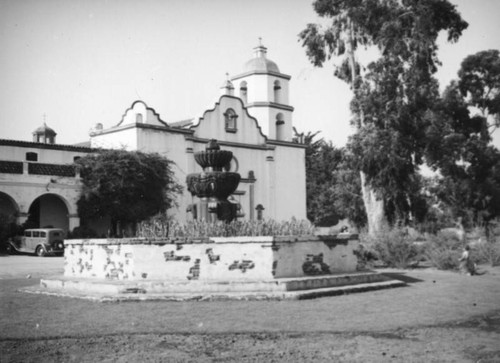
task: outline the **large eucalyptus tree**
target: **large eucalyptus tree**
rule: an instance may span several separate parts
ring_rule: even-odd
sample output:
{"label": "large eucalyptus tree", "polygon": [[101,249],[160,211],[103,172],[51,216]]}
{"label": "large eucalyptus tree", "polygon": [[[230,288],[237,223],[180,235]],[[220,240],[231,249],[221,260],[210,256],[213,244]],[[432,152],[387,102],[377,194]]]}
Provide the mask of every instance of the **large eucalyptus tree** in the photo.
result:
{"label": "large eucalyptus tree", "polygon": [[[355,164],[360,171],[363,199],[367,215],[370,234],[375,234],[385,227],[388,216],[399,217],[411,210],[410,192],[415,189],[415,173],[422,160],[423,137],[424,123],[430,119],[424,116],[433,108],[433,100],[438,96],[437,83],[432,76],[436,71],[439,61],[437,57],[437,37],[441,31],[448,31],[448,41],[456,41],[467,25],[453,5],[446,0],[315,0],[313,6],[318,15],[326,20],[326,24],[309,24],[299,35],[308,57],[315,66],[321,66],[328,60],[334,58],[335,76],[348,83],[353,91],[353,100],[351,106],[353,113],[353,122],[358,129],[349,146],[356,160]],[[359,53],[360,48],[370,49],[375,55],[375,61],[362,62]]]}
{"label": "large eucalyptus tree", "polygon": [[500,215],[500,150],[491,144],[493,132],[498,128],[500,119],[500,55],[498,50],[488,50],[476,53],[465,58],[458,73],[458,79],[451,82],[444,92],[438,108],[434,114],[434,122],[428,126],[426,156],[428,164],[439,172],[440,177],[436,178],[438,195],[443,203],[456,217],[462,217],[465,222],[483,226],[488,236],[490,222]]}

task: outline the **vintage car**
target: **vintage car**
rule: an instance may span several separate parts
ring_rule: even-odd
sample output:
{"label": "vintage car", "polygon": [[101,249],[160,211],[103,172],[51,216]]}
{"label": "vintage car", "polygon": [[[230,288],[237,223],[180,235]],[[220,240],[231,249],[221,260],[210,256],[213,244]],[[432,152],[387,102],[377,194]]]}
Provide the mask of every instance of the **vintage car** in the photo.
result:
{"label": "vintage car", "polygon": [[52,228],[42,228],[40,229],[29,229],[25,230],[23,236],[18,236],[9,240],[7,246],[8,252],[34,253],[38,256],[53,255],[63,255],[64,251],[64,237],[65,233],[62,229]]}

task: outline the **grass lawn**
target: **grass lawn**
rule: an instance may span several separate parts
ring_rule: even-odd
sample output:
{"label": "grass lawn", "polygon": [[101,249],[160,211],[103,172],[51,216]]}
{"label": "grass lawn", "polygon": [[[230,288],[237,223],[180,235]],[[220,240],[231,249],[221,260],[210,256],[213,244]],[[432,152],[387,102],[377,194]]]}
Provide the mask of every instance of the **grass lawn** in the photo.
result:
{"label": "grass lawn", "polygon": [[500,268],[488,268],[484,275],[471,277],[434,269],[388,270],[383,271],[408,282],[408,287],[302,301],[154,302],[98,303],[83,300],[21,293],[16,290],[39,282],[40,273],[33,273],[30,277],[15,275],[2,275],[0,266],[0,362],[21,361],[51,362],[84,361],[278,361],[400,362],[491,362],[500,362]]}

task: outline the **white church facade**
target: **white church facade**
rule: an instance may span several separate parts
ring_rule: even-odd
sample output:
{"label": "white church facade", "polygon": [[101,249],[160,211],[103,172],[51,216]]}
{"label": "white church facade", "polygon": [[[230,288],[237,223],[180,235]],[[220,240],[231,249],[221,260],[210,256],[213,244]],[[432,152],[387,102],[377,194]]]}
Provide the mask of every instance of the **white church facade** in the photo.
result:
{"label": "white church facade", "polygon": [[[216,139],[221,148],[232,152],[234,157],[226,169],[241,174],[241,180],[237,189],[230,198],[240,205],[238,218],[287,220],[291,218],[306,219],[305,146],[292,141],[292,119],[293,107],[289,105],[289,82],[291,77],[280,72],[278,66],[267,58],[265,46],[259,45],[254,50],[254,57],[245,64],[243,73],[228,78],[221,88],[220,98],[197,119],[167,124],[155,110],[141,101],[135,101],[115,126],[104,128],[100,124],[92,130],[88,147],[52,144],[56,138],[34,136],[35,140],[31,143],[11,140],[0,140],[0,212],[17,213],[18,222],[24,222],[34,210],[32,204],[37,200],[40,226],[48,224],[70,230],[79,224],[76,205],[79,193],[79,177],[76,172],[70,174],[71,164],[76,158],[101,148],[122,148],[144,152],[156,152],[173,161],[175,173],[179,183],[185,186],[186,176],[191,173],[201,172],[201,167],[195,162],[194,153],[205,149],[209,140]],[[196,202],[185,187],[177,209],[169,212],[182,222],[194,218],[189,207]],[[32,175],[28,173],[31,164],[47,164],[52,164],[68,168],[65,176],[41,175]],[[17,163],[18,174],[8,173],[10,163]],[[30,152],[38,155],[37,161],[26,160]],[[66,212],[66,222],[62,225],[61,210]],[[59,213],[59,217],[42,216],[50,213]],[[57,202],[64,204],[56,209]],[[41,203],[45,198],[51,202]],[[21,163],[23,172],[19,173]]]}

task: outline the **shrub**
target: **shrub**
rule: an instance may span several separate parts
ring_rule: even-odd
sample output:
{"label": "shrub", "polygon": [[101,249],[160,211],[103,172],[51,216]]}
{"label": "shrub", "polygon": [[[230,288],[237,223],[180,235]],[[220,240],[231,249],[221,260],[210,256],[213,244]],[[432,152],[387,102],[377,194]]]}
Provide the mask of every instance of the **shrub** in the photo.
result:
{"label": "shrub", "polygon": [[460,252],[455,250],[443,248],[432,248],[426,255],[431,265],[441,270],[458,270],[459,266],[458,260],[460,256]]}
{"label": "shrub", "polygon": [[208,222],[195,220],[182,224],[167,217],[160,215],[138,224],[136,236],[139,237],[153,238],[180,237],[194,238],[207,237],[225,237],[248,236],[301,236],[314,234],[314,226],[307,221],[299,221],[293,218],[291,221],[277,222],[273,220],[250,221],[246,220],[242,221],[234,221],[227,223],[220,221],[212,223]]}
{"label": "shrub", "polygon": [[414,242],[413,238],[409,236],[406,229],[402,228],[393,228],[395,229],[378,234],[376,237],[372,238],[365,236],[363,238],[365,245],[371,245],[380,260],[389,267],[406,268],[413,266],[418,263],[421,254],[420,249]]}
{"label": "shrub", "polygon": [[444,232],[439,232],[437,235],[429,236],[429,239],[425,246],[424,254],[433,267],[443,270],[457,270],[459,266],[459,259],[464,246],[462,241],[456,236],[456,234]]}
{"label": "shrub", "polygon": [[80,227],[75,227],[72,232],[68,234],[67,238],[70,239],[79,239],[96,238],[99,236],[97,232],[90,228],[86,226],[78,226]]}
{"label": "shrub", "polygon": [[496,266],[500,265],[500,242],[490,241],[482,242],[477,244],[474,248],[478,261],[482,263],[488,263],[492,266]]}
{"label": "shrub", "polygon": [[359,272],[373,267],[374,262],[378,259],[376,252],[371,249],[371,246],[367,246],[361,242],[357,249],[353,251],[357,258],[358,263],[356,268]]}

